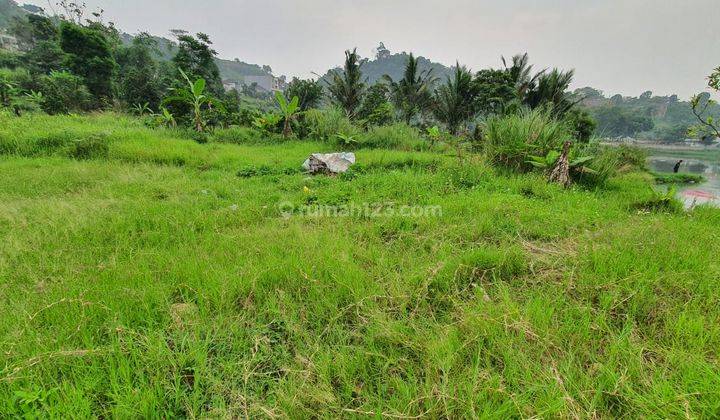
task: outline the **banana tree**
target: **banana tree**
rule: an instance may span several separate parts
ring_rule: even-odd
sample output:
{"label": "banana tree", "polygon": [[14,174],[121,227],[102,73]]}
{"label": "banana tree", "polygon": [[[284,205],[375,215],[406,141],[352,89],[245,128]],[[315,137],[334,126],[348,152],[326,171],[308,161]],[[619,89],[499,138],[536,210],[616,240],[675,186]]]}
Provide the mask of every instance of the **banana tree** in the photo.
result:
{"label": "banana tree", "polygon": [[166,127],[171,128],[176,128],[177,124],[175,119],[171,112],[167,108],[160,106],[160,113],[155,114],[156,118]]}
{"label": "banana tree", "polygon": [[281,92],[276,92],[276,99],[283,115],[284,120],[284,124],[283,135],[286,138],[292,136],[292,130],[291,123],[293,119],[297,116],[299,109],[299,98],[295,95],[289,103]]}
{"label": "banana tree", "polygon": [[187,84],[187,88],[177,88],[173,90],[178,94],[172,98],[168,98],[168,100],[178,100],[187,103],[192,107],[193,117],[193,124],[197,132],[203,132],[205,127],[205,123],[202,112],[203,106],[208,105],[209,107],[212,103],[211,97],[205,94],[206,83],[205,79],[199,78],[193,82],[184,71],[180,70],[181,75]]}

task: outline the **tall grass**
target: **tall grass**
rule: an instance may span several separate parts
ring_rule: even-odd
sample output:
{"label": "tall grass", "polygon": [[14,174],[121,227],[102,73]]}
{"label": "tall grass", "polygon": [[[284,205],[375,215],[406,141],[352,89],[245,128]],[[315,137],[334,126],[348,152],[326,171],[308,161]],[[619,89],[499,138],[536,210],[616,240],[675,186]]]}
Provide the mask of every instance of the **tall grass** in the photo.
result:
{"label": "tall grass", "polygon": [[409,151],[414,150],[428,150],[430,143],[420,133],[417,129],[401,122],[393,125],[372,127],[365,133],[361,134],[359,143],[361,147],[377,148],[396,149]]}
{"label": "tall grass", "polygon": [[[13,118],[11,127],[0,125],[0,136],[10,136],[21,146],[60,131],[83,136],[108,133],[109,156],[78,159],[55,153],[1,154],[0,168],[0,418],[319,418],[372,417],[405,418],[714,418],[718,412],[720,320],[718,209],[700,208],[686,214],[655,193],[645,175],[625,174],[610,180],[607,190],[561,189],[534,173],[500,176],[480,158],[459,160],[439,154],[376,149],[359,149],[357,170],[345,177],[309,177],[296,170],[310,151],[332,150],[326,142],[294,141],[281,144],[198,144],[167,131],[153,131],[117,116]],[[306,205],[364,206],[440,206],[442,211],[427,217],[369,213],[311,217],[281,211]]]}
{"label": "tall grass", "polygon": [[338,141],[338,134],[351,137],[357,136],[360,132],[358,128],[348,119],[343,110],[337,107],[331,107],[323,109],[312,109],[307,111],[304,115],[304,122],[307,126],[310,138],[317,141],[334,142]]}
{"label": "tall grass", "polygon": [[486,123],[484,128],[482,150],[491,162],[514,170],[528,170],[532,167],[527,162],[530,156],[544,156],[552,150],[561,149],[563,142],[571,139],[570,133],[564,124],[555,120],[548,111],[538,110],[525,110],[518,113],[492,117]]}

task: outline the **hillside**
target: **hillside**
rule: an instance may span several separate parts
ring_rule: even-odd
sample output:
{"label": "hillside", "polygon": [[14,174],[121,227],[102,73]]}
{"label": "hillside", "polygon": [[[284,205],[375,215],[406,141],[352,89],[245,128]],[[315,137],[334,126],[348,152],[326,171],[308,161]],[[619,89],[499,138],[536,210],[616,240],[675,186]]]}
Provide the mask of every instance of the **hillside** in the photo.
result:
{"label": "hillside", "polygon": [[[698,121],[692,111],[691,104],[687,101],[681,101],[677,95],[665,96],[655,96],[649,90],[638,97],[625,97],[621,95],[607,96],[602,92],[590,87],[575,90],[574,95],[598,122],[597,134],[603,137],[629,137],[672,142],[681,141],[689,137],[690,128],[697,125]],[[720,106],[711,104],[708,108],[708,115],[714,116],[716,120],[720,119]],[[710,96],[702,96],[707,100]]]}
{"label": "hillside", "polygon": [[[247,63],[237,60],[229,60],[219,58],[215,59],[223,79],[239,80],[246,76],[262,75],[268,74],[260,65]],[[34,6],[20,6],[13,0],[0,0],[0,29],[7,29],[13,18],[22,16],[28,13],[40,11]],[[166,60],[170,60],[175,54],[176,45],[173,41],[163,37],[154,37],[158,43],[158,49],[160,53],[159,59]],[[121,38],[123,42],[128,43],[132,41],[133,36],[126,33],[121,33]]]}

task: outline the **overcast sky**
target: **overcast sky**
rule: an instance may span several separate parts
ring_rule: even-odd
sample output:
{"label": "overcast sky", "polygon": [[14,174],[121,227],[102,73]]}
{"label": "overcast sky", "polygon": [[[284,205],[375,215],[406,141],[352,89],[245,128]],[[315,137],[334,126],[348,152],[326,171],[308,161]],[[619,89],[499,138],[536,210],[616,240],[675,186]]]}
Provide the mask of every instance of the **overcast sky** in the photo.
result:
{"label": "overcast sky", "polygon": [[[720,63],[720,0],[375,0],[85,0],[91,10],[102,6],[107,20],[113,20],[122,30],[132,33],[143,31],[166,36],[172,27],[210,34],[220,57],[270,65],[277,75],[309,77],[341,63],[344,49],[356,47],[363,56],[369,56],[381,40],[392,51],[411,51],[448,65],[458,60],[475,70],[490,66],[500,67],[500,56],[527,51],[538,67],[555,66],[566,69],[576,68],[576,87],[591,85],[609,94],[620,93],[635,96],[647,90],[660,94],[676,93],[685,98],[705,88],[707,74]],[[33,0],[34,4],[47,6],[47,0]]]}

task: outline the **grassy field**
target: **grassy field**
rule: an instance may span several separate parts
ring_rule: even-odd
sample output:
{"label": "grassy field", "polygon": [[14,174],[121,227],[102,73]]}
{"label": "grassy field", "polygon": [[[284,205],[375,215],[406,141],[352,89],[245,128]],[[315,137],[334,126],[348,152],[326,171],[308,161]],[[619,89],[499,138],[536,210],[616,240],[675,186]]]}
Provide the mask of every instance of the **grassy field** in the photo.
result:
{"label": "grassy field", "polygon": [[[109,116],[0,118],[0,413],[9,416],[135,418],[212,417],[326,418],[383,416],[388,418],[445,417],[711,418],[720,416],[720,210],[700,207],[690,213],[649,211],[647,202],[658,198],[648,174],[625,174],[602,190],[562,189],[547,184],[541,176],[501,174],[473,155],[462,160],[442,153],[358,150],[358,166],[347,176],[310,178],[298,169],[309,153],[330,150],[326,144],[297,141],[264,145],[199,144],[174,131],[151,131],[129,117]],[[312,217],[301,206],[366,206],[384,206],[370,213]],[[387,211],[402,205],[442,210],[417,217]]]}

